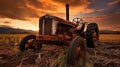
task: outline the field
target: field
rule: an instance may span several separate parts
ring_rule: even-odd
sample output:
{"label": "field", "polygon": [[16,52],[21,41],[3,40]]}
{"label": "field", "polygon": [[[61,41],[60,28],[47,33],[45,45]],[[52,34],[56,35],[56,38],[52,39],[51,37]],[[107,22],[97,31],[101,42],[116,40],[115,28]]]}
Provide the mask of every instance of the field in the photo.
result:
{"label": "field", "polygon": [[[24,39],[22,38],[25,37],[25,36],[30,34],[0,34],[0,44],[6,44],[15,43],[20,44],[18,43],[22,40],[20,39]],[[120,42],[120,34],[100,34],[100,42]]]}
{"label": "field", "polygon": [[[68,47],[52,45],[43,45],[43,48],[41,50],[34,52],[28,52],[20,53],[20,52],[18,48],[19,44],[23,37],[24,37],[29,34],[0,34],[0,67],[9,67],[10,64],[11,66],[12,67],[65,67],[65,63],[63,62],[65,62],[66,52],[68,48]],[[89,67],[120,67],[120,34],[100,34],[100,46],[96,47],[98,48],[92,49],[88,48],[87,51],[87,61],[86,66]]]}
{"label": "field", "polygon": [[100,37],[100,41],[103,42],[120,42],[120,34],[101,34]]}
{"label": "field", "polygon": [[24,39],[22,38],[24,37],[29,34],[0,34],[0,44],[7,44],[14,43],[18,43],[22,40],[20,39]]}

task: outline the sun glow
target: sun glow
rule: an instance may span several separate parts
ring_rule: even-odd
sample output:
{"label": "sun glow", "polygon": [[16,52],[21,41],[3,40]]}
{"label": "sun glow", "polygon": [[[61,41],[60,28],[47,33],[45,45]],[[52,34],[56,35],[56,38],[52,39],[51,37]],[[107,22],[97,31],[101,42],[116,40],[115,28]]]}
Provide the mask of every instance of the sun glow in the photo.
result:
{"label": "sun glow", "polygon": [[[0,25],[6,25],[14,28],[18,28],[27,30],[31,30],[38,31],[39,28],[37,24],[37,26],[33,24],[32,25],[32,21],[27,21],[15,20],[7,18],[3,18],[5,19],[0,19],[0,23],[1,21]],[[9,23],[4,23],[8,21],[9,21]]]}

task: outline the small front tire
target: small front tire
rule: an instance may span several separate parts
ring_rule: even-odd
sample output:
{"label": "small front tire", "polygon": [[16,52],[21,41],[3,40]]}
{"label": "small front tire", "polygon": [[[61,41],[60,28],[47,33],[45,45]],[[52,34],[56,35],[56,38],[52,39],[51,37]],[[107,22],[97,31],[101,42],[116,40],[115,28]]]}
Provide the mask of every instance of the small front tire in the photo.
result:
{"label": "small front tire", "polygon": [[42,49],[40,48],[42,48],[42,44],[39,45],[38,41],[36,41],[36,36],[34,35],[27,35],[27,36],[23,38],[23,39],[20,43],[19,48],[22,53],[24,51],[30,49],[36,50],[36,48]]}

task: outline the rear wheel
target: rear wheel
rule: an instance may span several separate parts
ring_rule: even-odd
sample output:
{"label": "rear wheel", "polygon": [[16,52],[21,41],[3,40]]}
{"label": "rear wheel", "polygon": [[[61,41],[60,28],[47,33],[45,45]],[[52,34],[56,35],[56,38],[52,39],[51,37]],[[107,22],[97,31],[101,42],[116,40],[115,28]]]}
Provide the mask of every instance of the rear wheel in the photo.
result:
{"label": "rear wheel", "polygon": [[29,35],[25,37],[24,37],[22,41],[21,41],[19,46],[20,50],[20,51],[31,50],[41,49],[42,48],[42,44],[39,44],[38,41],[36,41],[35,35]]}
{"label": "rear wheel", "polygon": [[87,47],[94,48],[97,46],[98,46],[99,42],[99,32],[98,25],[95,23],[92,23],[88,24],[86,32],[86,41]]}
{"label": "rear wheel", "polygon": [[85,67],[86,59],[86,54],[85,47],[85,43],[84,38],[83,38],[79,36],[76,37],[71,41],[68,53],[67,57],[67,61],[68,67],[72,66],[77,67]]}

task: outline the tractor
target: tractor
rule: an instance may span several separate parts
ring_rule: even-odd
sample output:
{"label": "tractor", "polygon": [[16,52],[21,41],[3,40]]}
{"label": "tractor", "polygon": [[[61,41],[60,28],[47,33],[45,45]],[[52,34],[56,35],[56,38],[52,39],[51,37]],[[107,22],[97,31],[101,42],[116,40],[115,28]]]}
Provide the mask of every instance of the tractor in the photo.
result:
{"label": "tractor", "polygon": [[[74,65],[81,63],[83,66],[84,67],[86,60],[85,62],[86,54],[86,48],[96,48],[94,47],[98,46],[99,40],[99,32],[98,25],[95,23],[91,23],[85,22],[80,18],[74,18],[72,22],[70,21],[69,20],[69,4],[66,4],[66,20],[63,19],[58,17],[47,14],[43,16],[40,17],[39,22],[39,35],[28,35],[25,37],[23,39],[20,43],[19,48],[21,52],[23,52],[30,49],[31,50],[41,49],[43,44],[49,44],[63,46],[69,46],[69,48],[67,56],[67,61],[66,61],[68,65],[76,66]],[[79,62],[80,61],[82,62]]]}

